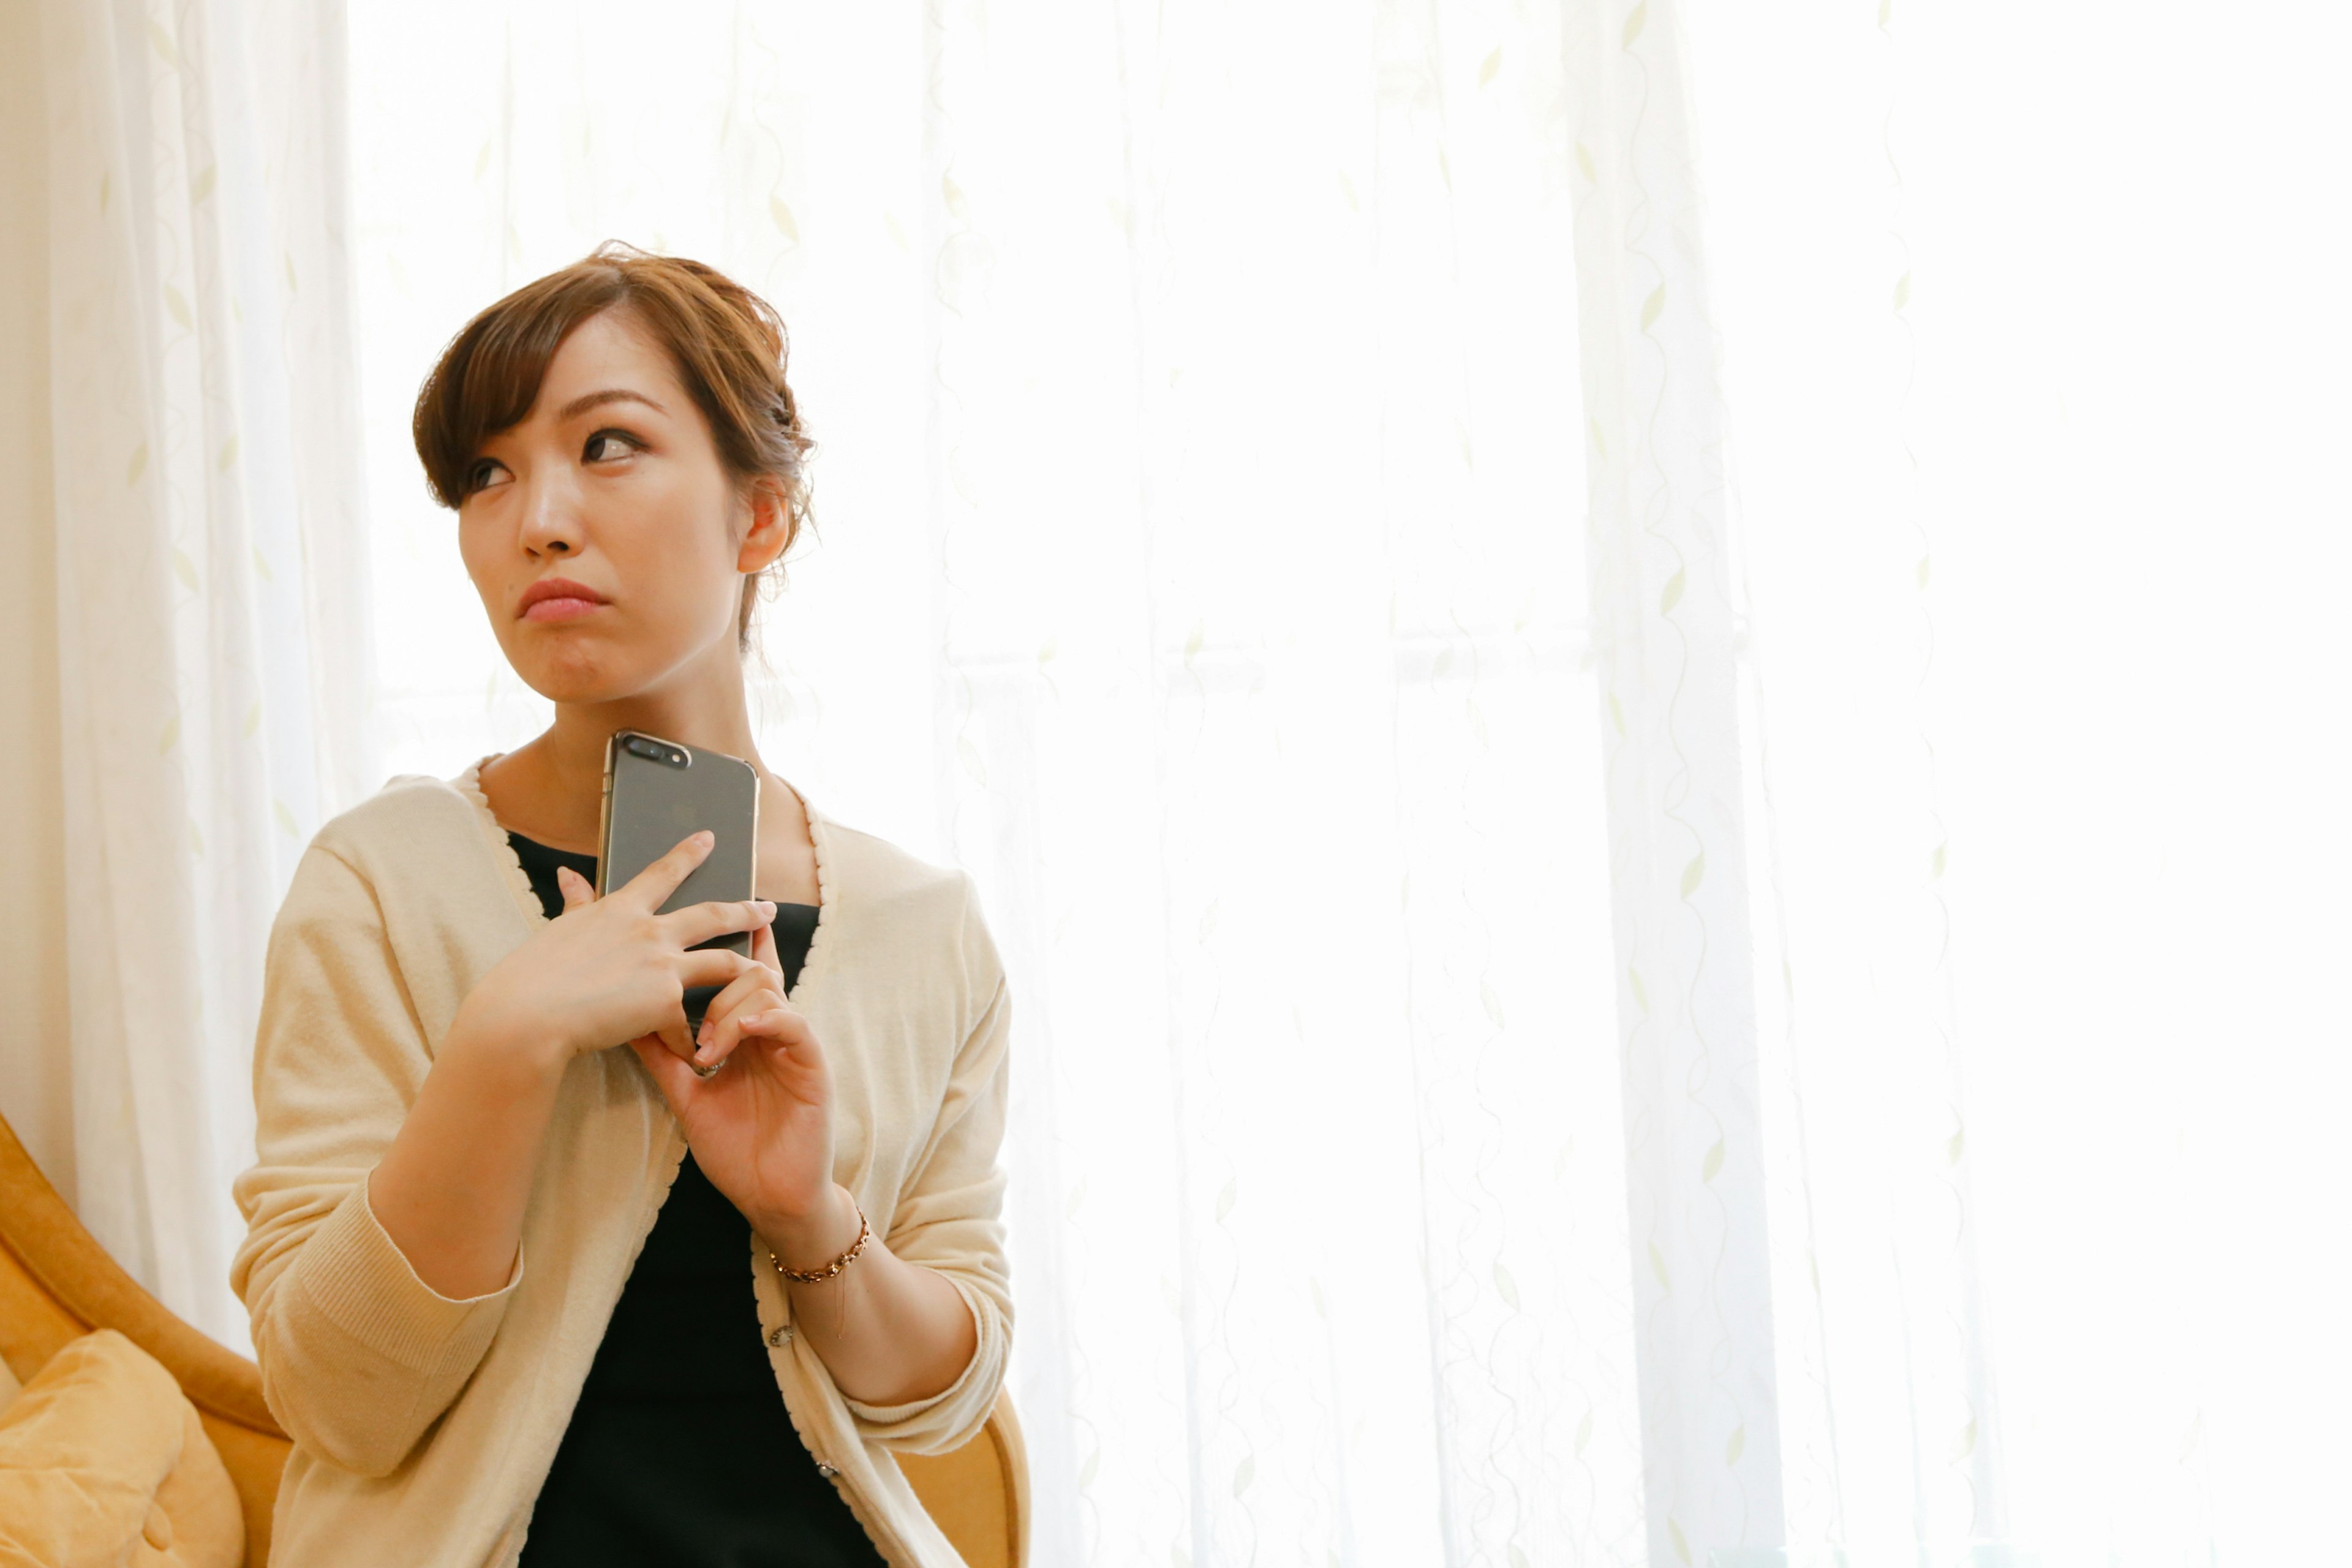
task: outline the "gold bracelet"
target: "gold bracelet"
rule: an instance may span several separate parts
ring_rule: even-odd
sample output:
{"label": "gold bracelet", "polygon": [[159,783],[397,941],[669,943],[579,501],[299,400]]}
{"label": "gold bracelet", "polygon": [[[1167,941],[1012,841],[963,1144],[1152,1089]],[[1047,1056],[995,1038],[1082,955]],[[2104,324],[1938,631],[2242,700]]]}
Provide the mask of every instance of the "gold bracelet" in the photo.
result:
{"label": "gold bracelet", "polygon": [[771,1260],[780,1276],[789,1281],[806,1283],[820,1282],[836,1276],[862,1253],[871,1238],[871,1233],[862,1211],[853,1195],[853,1206],[857,1210],[860,1221],[860,1235],[854,1244],[823,1268],[813,1270],[799,1270],[786,1268],[771,1249]]}

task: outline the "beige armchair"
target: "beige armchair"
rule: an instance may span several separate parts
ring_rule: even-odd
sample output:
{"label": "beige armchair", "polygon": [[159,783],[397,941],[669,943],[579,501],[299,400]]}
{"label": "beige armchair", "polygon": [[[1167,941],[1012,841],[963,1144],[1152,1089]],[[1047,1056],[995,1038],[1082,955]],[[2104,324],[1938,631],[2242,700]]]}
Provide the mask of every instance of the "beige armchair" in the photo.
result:
{"label": "beige armchair", "polygon": [[[248,1568],[261,1568],[268,1560],[272,1508],[289,1443],[262,1402],[257,1368],[175,1317],[113,1262],[47,1181],[5,1122],[0,1119],[0,1357],[19,1378],[29,1379],[62,1345],[97,1328],[116,1329],[164,1365],[194,1405],[237,1488],[246,1519]],[[1024,1562],[1027,1496],[1024,1450],[1012,1404],[1005,1395],[980,1436],[959,1451],[937,1457],[899,1456],[899,1462],[919,1499],[971,1568],[1021,1568]]]}

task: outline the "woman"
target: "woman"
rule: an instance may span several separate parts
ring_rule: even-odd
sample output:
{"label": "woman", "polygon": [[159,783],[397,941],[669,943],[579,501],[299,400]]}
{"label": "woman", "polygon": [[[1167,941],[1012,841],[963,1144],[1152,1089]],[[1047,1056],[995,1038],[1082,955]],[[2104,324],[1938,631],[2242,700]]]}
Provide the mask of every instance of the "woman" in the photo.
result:
{"label": "woman", "polygon": [[[507,659],[556,710],[544,734],[446,780],[407,776],[319,831],[273,928],[255,1068],[259,1162],[236,1184],[250,1232],[235,1262],[270,1407],[295,1440],[276,1511],[273,1564],[957,1564],[890,1457],[957,1447],[983,1425],[1002,1383],[1012,1321],[999,1216],[1008,1019],[1004,980],[968,881],[832,821],[757,761],[740,667],[759,578],[781,561],[805,515],[804,437],[785,376],[782,325],[763,302],[707,267],[610,247],[492,305],[453,341],[419,396],[415,444]],[[654,913],[708,849],[699,834],[603,900],[593,893],[605,738],[629,727],[751,760],[761,775],[757,900]],[[686,985],[722,986],[691,1039],[680,1001]],[[750,930],[753,957],[696,944]]]}

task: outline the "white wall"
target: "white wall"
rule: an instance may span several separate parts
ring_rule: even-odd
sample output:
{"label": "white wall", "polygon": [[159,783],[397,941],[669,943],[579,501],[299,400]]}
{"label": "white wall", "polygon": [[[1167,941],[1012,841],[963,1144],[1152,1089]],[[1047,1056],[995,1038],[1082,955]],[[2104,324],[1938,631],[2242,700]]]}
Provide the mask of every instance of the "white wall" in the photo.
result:
{"label": "white wall", "polygon": [[6,482],[0,485],[0,1111],[69,1202],[75,1196],[66,1004],[55,588],[48,405],[47,165],[39,20],[34,0],[0,0],[0,37],[36,42],[34,47],[0,49],[0,431],[7,432]]}

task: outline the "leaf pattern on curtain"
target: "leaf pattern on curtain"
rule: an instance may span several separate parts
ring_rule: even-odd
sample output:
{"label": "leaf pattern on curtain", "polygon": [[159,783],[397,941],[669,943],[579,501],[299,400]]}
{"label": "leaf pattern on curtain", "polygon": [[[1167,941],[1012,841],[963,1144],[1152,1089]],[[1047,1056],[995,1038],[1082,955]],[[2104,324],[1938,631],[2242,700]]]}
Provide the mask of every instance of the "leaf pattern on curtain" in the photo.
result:
{"label": "leaf pattern on curtain", "polygon": [[248,1058],[265,938],[284,884],[312,828],[374,784],[366,709],[369,611],[347,376],[352,358],[339,95],[344,40],[331,11],[252,16],[235,7],[187,6],[158,12],[102,0],[49,0],[39,8],[48,105],[51,366],[77,1210],[111,1253],[176,1311],[232,1345],[245,1342],[244,1313],[226,1288],[226,1258],[240,1226],[227,1183],[251,1158]]}
{"label": "leaf pattern on curtain", "polygon": [[[942,0],[908,16],[803,5],[719,7],[647,35],[613,5],[567,8],[560,33],[519,7],[504,37],[455,7],[359,18],[361,257],[378,573],[407,611],[387,632],[383,728],[394,767],[441,770],[531,732],[407,458],[401,418],[435,347],[474,309],[611,237],[704,257],[770,294],[793,327],[794,376],[817,438],[817,542],[800,552],[754,668],[767,759],[840,816],[976,872],[1018,991],[1012,1220],[1019,1311],[1014,1385],[1031,1447],[1038,1562],[1642,1562],[1643,1536],[1601,749],[1578,518],[1584,500],[1574,290],[1571,106],[1557,20],[1405,2],[1292,16],[1235,5],[980,7]],[[445,15],[490,47],[454,59],[434,45]],[[428,76],[454,117],[420,115],[409,82]],[[565,42],[626,35],[625,52]]]}
{"label": "leaf pattern on curtain", "polygon": [[[978,870],[1023,993],[1013,1200],[1040,1561],[1799,1564],[2116,1561],[2309,1554],[2333,1465],[2326,1262],[2294,1198],[2327,1190],[2338,847],[2279,784],[2341,773],[2313,705],[2342,685],[2331,431],[2344,422],[2322,164],[2335,16],[2314,5],[2233,32],[2000,6],[1760,9],[1710,0],[1375,0],[1307,7],[717,5],[674,16],[541,0],[341,8],[39,0],[53,434],[77,1204],[108,1246],[178,1310],[235,1343],[243,1321],[223,1288],[261,936],[303,836],[394,766],[440,772],[530,732],[545,707],[507,675],[405,447],[415,378],[470,310],[612,235],[710,258],[782,304],[820,437],[823,540],[769,615],[755,693],[773,758],[848,818]],[[352,418],[352,279],[362,290],[362,420]],[[387,681],[372,692],[370,610],[382,604]]]}
{"label": "leaf pattern on curtain", "polygon": [[1738,584],[1727,526],[1724,427],[1676,12],[1669,0],[1580,10],[1567,40],[1580,90],[1577,279],[1581,315],[1595,647],[1606,701],[1609,803],[1633,1242],[1646,1265],[1633,1270],[1651,1563],[1695,1564],[1780,1549],[1784,1537],[1780,1415],[1748,884],[1749,855],[1740,722]]}
{"label": "leaf pattern on curtain", "polygon": [[1577,425],[1558,34],[1410,5],[1375,6],[1351,28],[1224,7],[1008,16],[946,4],[929,14],[926,136],[943,194],[939,277],[966,280],[954,251],[977,232],[992,264],[982,289],[939,292],[932,454],[944,590],[946,840],[991,891],[1034,1019],[1016,1176],[1034,1220],[1016,1231],[1046,1330],[1024,1351],[1020,1394],[1059,1453],[1036,1477],[1047,1560],[1237,1563],[1265,1552],[1316,1560],[1609,1561],[1639,1542],[1612,1053],[1607,1048],[1597,776],[1572,533],[1577,473],[1555,461],[1555,430]]}
{"label": "leaf pattern on curtain", "polygon": [[[1976,1248],[1986,1144],[1959,1113],[1951,889],[2000,847],[1963,841],[1929,760],[1923,670],[1955,535],[1931,561],[1909,443],[1907,330],[1956,290],[1912,245],[1887,169],[1894,103],[1870,58],[1905,23],[1891,6],[1797,15],[1669,0],[1528,7],[1394,0],[1344,5],[711,5],[648,26],[616,4],[421,5],[356,16],[366,426],[389,675],[377,723],[397,767],[441,771],[530,734],[543,710],[507,677],[405,447],[416,377],[470,311],[609,237],[704,257],[769,294],[793,325],[794,374],[818,439],[818,528],[767,616],[754,688],[767,758],[842,817],[976,873],[1018,990],[1011,1226],[1020,1312],[1013,1385],[1029,1433],[1039,1563],[1654,1564],[1743,1568],[2022,1562],[2032,1468],[2061,1441],[2004,1416]],[[2208,1441],[2184,1389],[2122,1368],[2108,1384],[2162,1441],[2116,1419],[2064,1427],[2154,1515]],[[1796,228],[1727,228],[1700,201],[1702,168],[1782,192],[1752,140],[1822,157],[1838,194]],[[1704,151],[1696,131],[1729,54],[1748,94]],[[1759,341],[1806,398],[1732,376]],[[2107,1539],[2070,1495],[2040,1519]],[[2009,501],[1979,479],[1971,533]]]}

